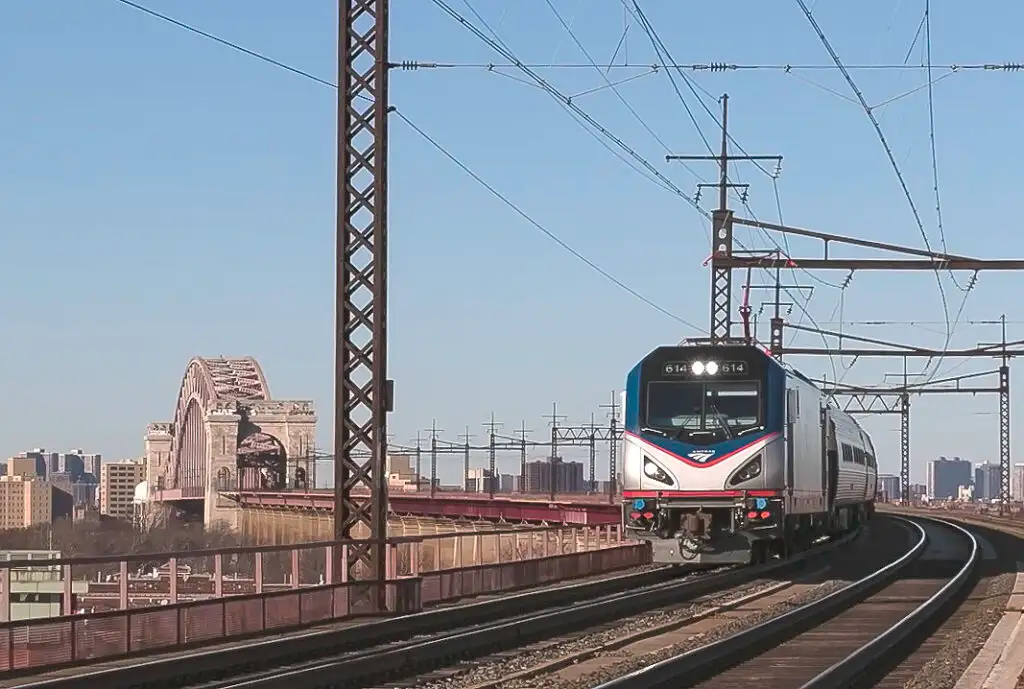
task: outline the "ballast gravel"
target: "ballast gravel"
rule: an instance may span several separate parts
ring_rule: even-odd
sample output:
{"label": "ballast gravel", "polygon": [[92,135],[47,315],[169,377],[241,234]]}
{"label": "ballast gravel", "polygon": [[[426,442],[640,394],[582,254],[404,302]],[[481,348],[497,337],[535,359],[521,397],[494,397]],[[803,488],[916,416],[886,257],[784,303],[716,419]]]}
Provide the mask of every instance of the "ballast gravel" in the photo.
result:
{"label": "ballast gravel", "polygon": [[[975,589],[984,591],[978,604],[974,605],[972,610],[964,615],[958,628],[946,635],[942,646],[917,674],[904,684],[904,689],[952,689],[986,642],[992,631],[1003,615],[1007,601],[1013,589],[1017,573],[1004,573],[989,578]],[[964,605],[972,605],[968,599]]]}
{"label": "ballast gravel", "polygon": [[[460,689],[495,680],[582,651],[611,643],[623,637],[675,621],[681,621],[700,613],[777,585],[778,581],[765,580],[736,589],[699,598],[688,605],[641,614],[617,621],[613,628],[602,628],[598,631],[576,635],[535,650],[527,650],[514,656],[477,664],[468,671],[449,678],[418,684],[419,689]],[[716,641],[821,598],[848,585],[845,580],[828,580],[816,587],[742,619],[729,618],[709,632],[693,635],[684,641],[643,656],[623,657],[621,661],[590,674],[571,680],[560,678],[556,674],[504,681],[501,689],[585,689],[673,656]],[[617,651],[599,652],[597,656],[613,656]]]}

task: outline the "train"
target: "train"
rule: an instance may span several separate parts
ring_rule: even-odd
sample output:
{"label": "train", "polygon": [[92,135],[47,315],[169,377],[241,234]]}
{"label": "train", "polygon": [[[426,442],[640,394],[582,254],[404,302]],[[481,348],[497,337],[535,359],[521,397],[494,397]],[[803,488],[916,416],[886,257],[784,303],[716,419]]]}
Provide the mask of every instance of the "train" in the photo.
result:
{"label": "train", "polygon": [[759,563],[809,548],[818,541],[852,531],[872,518],[877,484],[876,456],[870,437],[852,416],[840,409],[810,379],[757,346],[745,343],[711,344],[705,341],[684,341],[678,345],[656,347],[629,372],[625,391],[621,474],[622,524],[627,538],[650,542],[654,563],[699,567]]}

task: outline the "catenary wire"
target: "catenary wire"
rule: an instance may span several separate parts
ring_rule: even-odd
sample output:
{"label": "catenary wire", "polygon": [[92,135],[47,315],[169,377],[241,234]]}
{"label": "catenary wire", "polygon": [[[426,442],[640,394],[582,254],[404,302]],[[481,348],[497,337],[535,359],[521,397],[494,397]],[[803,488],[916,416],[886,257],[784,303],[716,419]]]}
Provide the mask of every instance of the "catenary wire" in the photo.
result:
{"label": "catenary wire", "polygon": [[[932,251],[929,239],[918,210],[890,146],[877,120],[859,88],[837,54],[804,0],[795,0],[828,53],[851,89],[857,97],[865,113],[870,121],[896,175],[928,251]],[[953,324],[950,318],[949,306],[938,265],[936,265],[935,275],[945,318],[947,322],[945,341],[942,347],[943,351],[948,348],[953,336]],[[935,374],[944,357],[940,355],[935,363]]]}
{"label": "catenary wire", "polygon": [[[523,63],[515,54],[504,40],[477,10],[469,0],[463,0],[469,11],[480,24],[491,34],[490,38],[484,35],[483,30],[475,26],[465,17],[461,15],[443,0],[433,0],[435,4],[459,24],[466,28],[496,52],[518,65]],[[546,91],[560,101],[566,97],[562,93],[529,70],[520,68],[528,76],[542,85]],[[687,109],[695,126],[707,145],[710,147],[694,116],[687,106],[681,92],[677,87],[676,92]],[[793,299],[793,303],[799,308],[813,321],[813,318],[806,309],[790,291],[787,286],[784,291]],[[694,200],[685,197],[704,217],[708,217],[708,213],[698,206]],[[699,96],[691,84],[690,88],[699,101]],[[835,364],[830,355],[830,359],[834,372],[836,371]],[[735,240],[741,249],[745,249],[740,241]],[[711,112],[707,106],[701,103],[705,110]],[[688,168],[692,174],[700,178],[693,170]],[[611,136],[610,132],[602,131],[602,133]],[[733,140],[736,146],[742,149],[740,145]],[[827,341],[823,336],[823,341],[827,347]],[[621,144],[621,139],[615,140]],[[628,5],[626,8],[629,12]]]}
{"label": "catenary wire", "polygon": [[[922,24],[924,28],[926,57],[926,77],[931,163],[937,225],[943,252],[948,253],[944,228],[938,170],[937,156],[933,78],[931,25],[931,5],[930,0],[925,0],[925,6]],[[959,289],[963,290],[957,280],[954,272],[950,270],[950,276],[953,282]]]}
{"label": "catenary wire", "polygon": [[[476,27],[466,18],[462,16],[449,5],[442,0],[434,0],[435,4],[458,23],[469,30],[491,48],[517,65],[523,64],[508,45],[473,6],[469,0],[463,0],[463,4],[467,6],[469,11],[480,24],[491,34],[492,38],[485,36],[482,30]],[[544,82],[535,73],[523,68],[519,68],[531,78],[543,84],[544,90],[559,99],[564,99],[564,95],[552,86]],[[708,213],[687,197],[685,197],[703,216],[708,217]],[[703,135],[697,122],[691,111],[689,112],[696,128]],[[794,303],[806,313],[804,307],[794,297]],[[677,93],[686,105],[681,92],[677,88]],[[700,178],[691,168],[691,173]],[[787,287],[786,293],[792,297]],[[737,241],[742,250],[742,243]],[[705,144],[709,145],[705,137]]]}
{"label": "catenary wire", "polygon": [[[648,69],[655,67],[696,72],[760,71],[780,71],[785,72],[808,71],[839,71],[835,64],[749,64],[709,61],[705,62],[673,62],[663,65],[639,63],[597,63],[597,67],[603,70],[624,70]],[[511,68],[520,66],[512,62],[459,62],[409,59],[396,62],[396,66],[408,69],[488,69]],[[1006,61],[1002,62],[933,65],[934,69],[940,69],[952,72],[981,71],[990,72],[1024,73],[1024,63]],[[903,64],[861,64],[843,66],[850,71],[926,71],[927,65]],[[524,61],[522,65],[530,69],[569,70],[593,68],[591,63],[541,63]]]}
{"label": "catenary wire", "polygon": [[[626,0],[622,0],[624,7],[638,22],[663,64],[671,64],[673,60],[669,50],[645,15],[637,2],[633,0],[631,8]],[[681,90],[676,83],[671,69],[665,69],[665,73],[671,83],[677,98],[681,101],[709,152],[714,156],[714,151],[693,115]],[[809,311],[810,295],[801,303],[800,298],[791,291],[788,286],[782,286],[781,290],[786,294],[806,318],[815,324],[815,320]],[[720,128],[721,123],[715,114],[704,101],[694,84],[684,73],[678,72],[704,110]],[[778,195],[777,180],[778,175],[770,173],[754,161],[758,168],[767,174],[775,182],[776,199],[781,225],[781,201]],[[761,234],[781,252],[782,248],[774,238],[767,231],[761,230]],[[757,217],[747,201],[742,195],[739,199],[752,218],[757,222]],[[834,377],[838,378],[837,364],[832,354],[828,352],[828,358]],[[746,152],[733,136],[726,132],[726,138],[746,156]],[[821,333],[821,338],[826,351],[830,348],[826,337]],[[734,240],[743,249],[742,243],[737,240],[734,234]],[[824,284],[833,286],[823,280],[818,280]],[[770,271],[763,271],[772,278]]]}
{"label": "catenary wire", "polygon": [[[542,233],[576,258],[621,289],[651,308],[668,317],[699,332],[705,333],[708,331],[692,323],[656,303],[599,266],[567,243],[487,182],[456,156],[416,124],[401,111],[394,107],[390,110],[416,133],[488,191]],[[212,34],[128,0],[115,0],[122,4],[200,36],[322,85],[337,89],[337,84],[311,74]]]}

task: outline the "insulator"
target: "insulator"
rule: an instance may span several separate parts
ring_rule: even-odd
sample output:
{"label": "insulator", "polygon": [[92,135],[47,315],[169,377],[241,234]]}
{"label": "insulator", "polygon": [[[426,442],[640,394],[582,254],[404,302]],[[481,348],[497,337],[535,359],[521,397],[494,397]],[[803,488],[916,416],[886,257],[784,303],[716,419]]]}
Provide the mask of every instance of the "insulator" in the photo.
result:
{"label": "insulator", "polygon": [[397,65],[401,70],[406,71],[414,71],[418,70],[420,66],[418,62],[410,60],[404,60]]}

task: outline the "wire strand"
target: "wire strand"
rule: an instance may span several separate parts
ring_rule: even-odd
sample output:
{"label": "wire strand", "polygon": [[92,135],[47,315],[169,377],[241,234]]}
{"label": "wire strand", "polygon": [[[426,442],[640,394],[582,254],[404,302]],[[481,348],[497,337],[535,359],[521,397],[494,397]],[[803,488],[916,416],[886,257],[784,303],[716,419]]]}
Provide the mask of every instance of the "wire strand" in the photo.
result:
{"label": "wire strand", "polygon": [[[748,64],[725,62],[678,62],[672,61],[665,64],[629,63],[597,63],[597,67],[603,70],[645,70],[657,67],[666,69],[718,73],[738,71],[779,71],[786,72],[809,71],[840,71],[835,64]],[[423,69],[459,70],[463,69],[484,70],[519,67],[514,62],[460,62],[406,59],[395,62],[395,66],[410,70]],[[953,72],[970,71],[1024,73],[1024,63],[1005,61],[980,63],[934,65],[933,68]],[[926,71],[926,65],[905,64],[877,64],[843,65],[849,71],[904,71],[915,72]],[[544,69],[551,70],[565,69],[572,70],[593,68],[591,63],[540,63],[523,61],[522,66],[536,70]]]}
{"label": "wire strand", "polygon": [[[856,96],[873,127],[879,140],[883,147],[909,205],[927,250],[932,253],[931,245],[918,210],[890,146],[878,121],[863,94],[844,65],[825,34],[808,8],[804,0],[795,0],[849,86]],[[935,275],[945,318],[948,324],[943,350],[948,348],[953,336],[953,325],[950,319],[949,307],[938,265],[936,264]],[[940,356],[936,364],[936,369],[942,359]],[[930,261],[936,263],[933,256]]]}
{"label": "wire strand", "polygon": [[[392,107],[390,111],[438,151],[508,207],[559,246],[613,284],[656,311],[703,334],[707,331],[663,307],[620,280],[575,249],[501,193],[397,108]],[[214,35],[128,0],[116,0],[122,4],[182,29],[322,85],[337,89],[336,84]]]}

